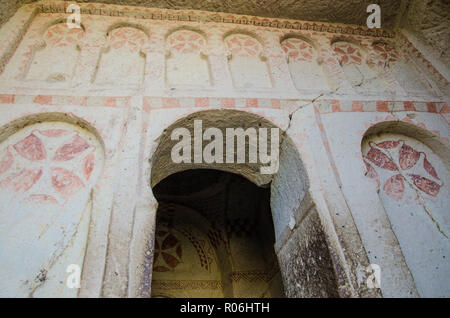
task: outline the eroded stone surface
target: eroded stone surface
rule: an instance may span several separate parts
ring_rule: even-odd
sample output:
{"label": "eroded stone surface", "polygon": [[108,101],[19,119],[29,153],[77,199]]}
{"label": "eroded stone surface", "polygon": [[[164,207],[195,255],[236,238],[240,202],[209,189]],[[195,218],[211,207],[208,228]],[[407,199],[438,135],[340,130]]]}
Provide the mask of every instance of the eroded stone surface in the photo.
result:
{"label": "eroded stone surface", "polygon": [[430,0],[425,1],[415,0],[410,4],[410,9],[405,18],[405,26],[415,32],[426,42],[434,48],[445,62],[449,65],[450,59],[449,53],[450,37],[450,18],[448,13],[450,12],[450,2],[443,0],[432,1]]}
{"label": "eroded stone surface", "polygon": [[280,250],[278,256],[287,298],[288,297],[340,297],[337,288],[336,275],[332,263],[328,247],[317,213],[313,207],[297,228],[293,230],[292,234],[284,246]]}
{"label": "eroded stone surface", "polygon": [[23,5],[29,3],[37,1],[35,0],[14,0],[10,1],[3,1],[0,5],[0,25],[4,24],[10,17],[14,15],[17,10]]}

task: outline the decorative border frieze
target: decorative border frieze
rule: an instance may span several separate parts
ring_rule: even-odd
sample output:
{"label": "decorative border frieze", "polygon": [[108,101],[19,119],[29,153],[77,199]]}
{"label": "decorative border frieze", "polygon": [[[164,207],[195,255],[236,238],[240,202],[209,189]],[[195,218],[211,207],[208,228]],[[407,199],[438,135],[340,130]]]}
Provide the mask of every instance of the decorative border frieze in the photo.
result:
{"label": "decorative border frieze", "polygon": [[441,102],[428,102],[406,101],[368,101],[346,100],[321,100],[314,103],[320,114],[343,112],[402,112],[406,111],[423,112],[442,114],[450,113],[450,109],[447,103]]}
{"label": "decorative border frieze", "polygon": [[152,288],[159,290],[174,290],[195,289],[222,289],[223,285],[221,281],[215,280],[171,280],[161,281],[157,280],[152,282]]}
{"label": "decorative border frieze", "polygon": [[[258,26],[283,29],[300,30],[307,30],[346,35],[356,35],[393,38],[396,33],[383,29],[370,29],[362,26],[312,22],[284,19],[270,18],[231,14],[192,10],[176,10],[153,8],[147,8],[131,6],[109,5],[93,3],[85,4],[79,3],[82,14],[101,15],[105,16],[124,17],[139,19],[147,19],[206,23],[210,22],[219,23],[225,23]],[[39,3],[35,4],[41,13],[64,13],[67,7],[71,3],[61,2],[55,2],[53,3]]]}
{"label": "decorative border frieze", "polygon": [[[171,97],[152,97],[144,96],[142,100],[143,110],[147,112],[157,109],[190,108],[209,109],[216,109],[221,108],[243,110],[250,108],[273,109],[285,110],[290,113],[307,104],[307,101],[296,99],[277,99],[255,98],[234,98],[186,97],[175,98]],[[371,101],[345,100],[334,100],[319,100],[314,102],[314,105],[321,114],[341,112],[402,112],[406,111],[423,112],[442,114],[450,114],[450,108],[448,104],[444,102],[390,101],[377,100]],[[0,94],[0,104],[33,104],[53,106],[68,105],[94,107],[110,107],[125,108],[131,106],[131,96],[74,96],[52,95],[30,95]]]}

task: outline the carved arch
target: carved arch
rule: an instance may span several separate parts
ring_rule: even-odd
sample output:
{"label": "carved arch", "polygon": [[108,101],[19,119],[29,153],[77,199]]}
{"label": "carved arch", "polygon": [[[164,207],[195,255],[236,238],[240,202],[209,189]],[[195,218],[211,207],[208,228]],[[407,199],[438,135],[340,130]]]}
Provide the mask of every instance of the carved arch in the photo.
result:
{"label": "carved arch", "polygon": [[296,88],[300,90],[305,89],[327,90],[329,86],[323,72],[322,65],[323,62],[320,56],[316,46],[311,40],[303,36],[295,34],[289,34],[282,37],[280,41],[281,46],[286,55],[290,74]]}
{"label": "carved arch", "polygon": [[111,85],[112,84],[120,84],[133,87],[138,86],[142,84],[145,72],[147,53],[145,48],[149,38],[149,33],[145,28],[137,24],[131,23],[117,23],[110,27],[105,34],[106,40],[106,44],[101,50],[93,80],[94,83]]}
{"label": "carved arch", "polygon": [[165,39],[165,47],[166,51],[165,60],[165,79],[168,86],[200,86],[207,87],[212,85],[212,77],[207,48],[207,37],[205,33],[199,29],[183,26],[172,30],[167,33]]}
{"label": "carved arch", "polygon": [[85,34],[85,28],[82,24],[80,28],[74,28],[70,29],[66,24],[66,19],[58,19],[47,24],[40,30],[41,40],[34,45],[33,52],[23,75],[25,79],[46,81],[53,82],[70,82],[74,75],[81,51],[81,43]]}
{"label": "carved arch", "polygon": [[372,43],[373,51],[371,55],[372,63],[383,69],[387,69],[394,77],[407,94],[417,95],[430,94],[433,88],[420,71],[415,64],[406,54],[402,54],[393,44],[382,41],[376,41]]}
{"label": "carved arch", "polygon": [[[271,187],[271,203],[272,211],[277,211],[273,216],[276,240],[276,249],[282,270],[282,275],[286,286],[299,279],[308,276],[309,267],[302,267],[299,272],[290,270],[303,250],[309,248],[304,244],[298,242],[305,242],[299,235],[307,235],[317,240],[322,248],[316,249],[311,253],[318,253],[314,259],[321,259],[320,263],[310,264],[314,268],[321,271],[321,275],[316,275],[314,281],[304,281],[312,288],[298,289],[291,288],[287,293],[287,297],[296,297],[318,295],[338,295],[332,262],[321,225],[317,210],[308,191],[309,183],[298,152],[293,142],[287,137],[281,141],[280,150],[280,169],[276,175],[263,175],[259,173],[260,164],[254,163],[235,164],[231,163],[215,164],[197,163],[188,163],[174,164],[171,159],[171,151],[176,142],[170,139],[173,129],[183,126],[192,132],[194,120],[201,119],[204,127],[217,127],[225,133],[226,128],[240,126],[244,129],[251,127],[277,128],[272,122],[252,113],[233,110],[211,110],[207,111],[193,112],[185,117],[176,119],[163,131],[150,155],[150,163],[148,175],[150,184],[154,186],[166,177],[185,170],[205,168],[233,172],[241,175],[250,181],[258,185]],[[147,275],[150,273],[152,256],[133,260],[129,268],[137,268],[143,266],[149,271],[133,271],[130,280],[131,292],[133,296],[149,296],[151,285]],[[153,255],[152,241],[154,236],[154,228],[147,227],[143,230],[137,230],[140,225],[136,223],[135,230],[137,237],[131,248],[134,255]],[[298,232],[291,236],[292,227],[288,224],[297,222],[301,223],[306,221],[303,225],[313,232],[307,234]],[[153,224],[154,213],[149,214],[145,211],[146,223]],[[281,189],[287,184],[296,184],[288,189]],[[137,211],[138,215],[144,211]],[[137,242],[146,242],[145,245]],[[249,140],[250,147],[253,142]],[[157,204],[155,201],[155,212]]]}
{"label": "carved arch", "polygon": [[331,43],[332,50],[338,61],[338,62],[344,73],[346,78],[353,88],[353,89],[359,93],[366,94],[382,92],[388,89],[387,84],[381,76],[378,68],[369,62],[367,50],[356,42],[351,40],[340,38],[336,38]]}
{"label": "carved arch", "polygon": [[228,63],[232,77],[234,86],[237,88],[273,88],[273,83],[267,57],[265,56],[263,42],[254,34],[250,32],[241,30],[233,30],[226,33],[223,38],[228,54]]}

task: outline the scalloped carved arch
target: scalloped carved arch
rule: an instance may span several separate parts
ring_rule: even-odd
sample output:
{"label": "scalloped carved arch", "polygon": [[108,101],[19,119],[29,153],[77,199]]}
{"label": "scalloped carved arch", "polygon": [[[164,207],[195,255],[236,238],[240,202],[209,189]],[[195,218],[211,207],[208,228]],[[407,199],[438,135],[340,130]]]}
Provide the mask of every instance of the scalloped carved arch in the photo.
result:
{"label": "scalloped carved arch", "polygon": [[225,35],[224,40],[225,45],[228,51],[228,62],[232,77],[234,87],[243,89],[260,88],[269,88],[273,87],[269,65],[267,61],[267,57],[264,54],[263,44],[255,37],[249,33],[236,31]]}
{"label": "scalloped carved arch", "polygon": [[200,86],[207,87],[212,84],[212,78],[210,64],[207,52],[205,35],[199,30],[188,28],[179,28],[169,33],[166,39],[166,43],[165,76],[167,85],[172,86]]}
{"label": "scalloped carved arch", "polygon": [[74,75],[81,51],[80,44],[85,34],[84,27],[80,28],[70,28],[66,25],[65,20],[58,20],[48,26],[42,33],[42,37],[40,42],[36,44],[29,64],[25,74],[25,78],[31,80],[40,80],[54,82],[70,82]]}
{"label": "scalloped carved arch", "polygon": [[390,44],[383,42],[375,42],[372,44],[373,54],[373,63],[383,69],[388,68],[389,70],[400,85],[406,92],[406,93],[415,95],[419,94],[430,94],[432,90],[432,86],[428,83],[412,60],[407,55],[403,54]]}
{"label": "scalloped carved arch", "polygon": [[134,86],[143,84],[146,64],[146,54],[143,49],[148,40],[148,34],[140,27],[130,24],[122,24],[114,27],[106,33],[107,40],[105,45],[101,51],[93,81],[99,84],[108,84],[106,85],[118,84]]}
{"label": "scalloped carved arch", "polygon": [[387,84],[381,76],[377,67],[373,65],[369,66],[367,62],[367,53],[358,45],[345,40],[337,40],[332,42],[332,49],[347,79],[355,91],[362,94],[381,92],[388,90]]}
{"label": "scalloped carved arch", "polygon": [[286,55],[290,74],[296,88],[300,90],[305,89],[310,89],[325,90],[330,89],[322,69],[321,62],[316,49],[308,40],[295,36],[291,36],[281,40],[281,46]]}

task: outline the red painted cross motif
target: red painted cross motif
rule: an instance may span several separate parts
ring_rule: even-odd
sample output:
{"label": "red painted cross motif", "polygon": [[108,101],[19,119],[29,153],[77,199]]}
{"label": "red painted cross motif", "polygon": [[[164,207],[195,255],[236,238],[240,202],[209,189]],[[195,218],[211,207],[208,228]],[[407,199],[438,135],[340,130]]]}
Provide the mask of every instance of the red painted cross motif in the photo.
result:
{"label": "red painted cross motif", "polygon": [[416,189],[432,197],[437,196],[443,184],[434,168],[428,160],[426,154],[418,151],[408,145],[402,140],[388,140],[378,143],[370,142],[368,151],[364,157],[364,160],[370,177],[374,178],[383,183],[383,191],[392,198],[397,200],[401,200],[407,183]]}
{"label": "red painted cross motif", "polygon": [[23,195],[25,200],[30,200],[37,203],[45,203],[64,204],[68,198],[77,193],[85,187],[90,178],[94,168],[95,152],[96,147],[88,143],[78,132],[62,129],[50,129],[46,130],[34,129],[29,135],[13,145],[9,145],[0,155],[0,188],[11,191],[17,195]]}
{"label": "red painted cross motif", "polygon": [[303,61],[312,62],[314,55],[314,50],[312,46],[307,42],[300,39],[294,38],[290,38],[282,42],[282,47],[284,51],[288,56],[290,60],[300,62],[298,61]]}
{"label": "red painted cross motif", "polygon": [[81,40],[84,35],[83,29],[79,28],[75,28],[71,29],[67,27],[65,23],[59,23],[49,28],[44,35],[44,39],[47,44],[53,47],[58,47],[73,46],[77,44]]}
{"label": "red painted cross motif", "polygon": [[175,32],[168,37],[167,41],[170,51],[182,53],[195,53],[203,50],[206,42],[203,36],[196,32],[187,30],[182,30]]}
{"label": "red painted cross motif", "polygon": [[244,57],[257,56],[262,52],[262,48],[259,42],[255,39],[249,36],[240,34],[228,36],[225,40],[228,49],[232,55]]}
{"label": "red painted cross motif", "polygon": [[333,49],[335,54],[337,55],[339,63],[342,65],[353,65],[351,64],[361,65],[362,61],[362,56],[359,48],[349,43],[343,42],[338,42],[333,45]]}
{"label": "red painted cross motif", "polygon": [[147,38],[144,32],[135,28],[129,27],[123,27],[116,29],[111,32],[108,37],[109,45],[114,49],[125,48],[134,53],[138,52],[145,43]]}
{"label": "red painted cross motif", "polygon": [[180,241],[171,233],[168,231],[162,230],[158,230],[155,237],[154,266],[154,271],[158,272],[162,272],[173,271],[177,265],[181,262],[182,256],[182,249]]}
{"label": "red painted cross motif", "polygon": [[374,57],[374,64],[381,66],[390,65],[388,64],[393,63],[399,60],[399,57],[397,53],[393,48],[386,44],[382,43],[378,43],[373,46],[374,52],[375,52]]}

